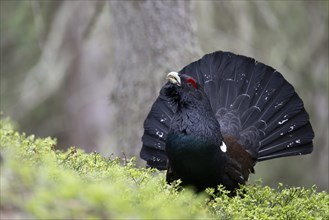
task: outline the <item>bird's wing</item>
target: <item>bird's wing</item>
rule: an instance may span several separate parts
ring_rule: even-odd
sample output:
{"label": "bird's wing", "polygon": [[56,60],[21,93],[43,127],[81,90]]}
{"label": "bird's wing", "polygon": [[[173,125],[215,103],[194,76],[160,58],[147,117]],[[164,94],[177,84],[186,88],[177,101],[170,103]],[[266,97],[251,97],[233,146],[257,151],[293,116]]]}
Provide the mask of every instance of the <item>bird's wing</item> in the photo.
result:
{"label": "bird's wing", "polygon": [[154,167],[161,170],[167,169],[167,157],[165,151],[165,141],[168,133],[171,120],[174,114],[174,107],[172,103],[168,100],[164,93],[164,87],[160,90],[160,94],[154,103],[149,113],[144,122],[144,133],[142,139],[143,145],[140,154],[141,158],[147,161],[147,165],[150,167]]}

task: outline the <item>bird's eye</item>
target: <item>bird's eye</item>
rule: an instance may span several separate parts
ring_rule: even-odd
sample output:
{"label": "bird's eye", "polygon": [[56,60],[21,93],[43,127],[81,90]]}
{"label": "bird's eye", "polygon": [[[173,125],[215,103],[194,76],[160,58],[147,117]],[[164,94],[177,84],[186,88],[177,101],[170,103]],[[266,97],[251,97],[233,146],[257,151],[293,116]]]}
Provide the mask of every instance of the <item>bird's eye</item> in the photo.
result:
{"label": "bird's eye", "polygon": [[186,83],[191,84],[196,90],[197,86],[196,81],[192,78],[187,78],[186,81]]}

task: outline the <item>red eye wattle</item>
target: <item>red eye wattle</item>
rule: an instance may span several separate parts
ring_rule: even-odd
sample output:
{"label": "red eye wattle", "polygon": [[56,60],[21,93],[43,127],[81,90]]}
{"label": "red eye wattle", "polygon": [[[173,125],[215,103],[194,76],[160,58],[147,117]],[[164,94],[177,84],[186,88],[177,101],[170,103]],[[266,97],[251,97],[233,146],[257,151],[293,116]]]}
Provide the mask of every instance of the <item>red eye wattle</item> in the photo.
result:
{"label": "red eye wattle", "polygon": [[187,81],[185,82],[191,84],[196,90],[197,86],[196,81],[192,78],[188,78],[185,80]]}

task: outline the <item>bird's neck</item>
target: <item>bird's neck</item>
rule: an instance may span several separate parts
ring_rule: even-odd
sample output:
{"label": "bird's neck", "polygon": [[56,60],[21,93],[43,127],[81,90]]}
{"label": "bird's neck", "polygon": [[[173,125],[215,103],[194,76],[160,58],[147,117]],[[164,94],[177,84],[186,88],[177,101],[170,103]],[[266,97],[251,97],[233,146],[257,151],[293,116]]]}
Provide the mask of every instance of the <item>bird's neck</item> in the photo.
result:
{"label": "bird's neck", "polygon": [[195,141],[199,141],[219,144],[220,145],[223,139],[220,130],[220,126],[212,111],[206,111],[200,108],[188,108],[190,109],[185,109],[177,111],[172,121],[170,132],[178,135],[185,136],[193,136],[195,139]]}

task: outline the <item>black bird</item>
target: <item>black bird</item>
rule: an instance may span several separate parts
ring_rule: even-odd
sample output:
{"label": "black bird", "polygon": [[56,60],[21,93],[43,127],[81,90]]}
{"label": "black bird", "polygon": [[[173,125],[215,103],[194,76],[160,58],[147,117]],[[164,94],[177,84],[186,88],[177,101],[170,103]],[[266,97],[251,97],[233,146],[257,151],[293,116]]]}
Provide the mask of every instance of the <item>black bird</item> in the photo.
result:
{"label": "black bird", "polygon": [[192,185],[199,191],[209,187],[216,187],[221,184],[231,191],[247,181],[250,173],[254,173],[254,166],[256,162],[281,157],[312,153],[314,133],[302,101],[295,91],[292,85],[287,82],[280,73],[270,67],[251,58],[227,52],[218,51],[204,56],[203,58],[188,65],[178,72],[172,72],[167,75],[168,82],[163,86],[144,123],[144,134],[142,138],[143,145],[140,154],[141,158],[147,161],[147,166],[157,168],[161,170],[167,169],[167,183],[180,179],[183,185]]}

